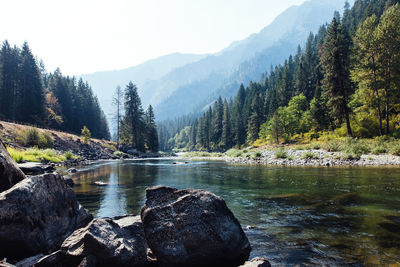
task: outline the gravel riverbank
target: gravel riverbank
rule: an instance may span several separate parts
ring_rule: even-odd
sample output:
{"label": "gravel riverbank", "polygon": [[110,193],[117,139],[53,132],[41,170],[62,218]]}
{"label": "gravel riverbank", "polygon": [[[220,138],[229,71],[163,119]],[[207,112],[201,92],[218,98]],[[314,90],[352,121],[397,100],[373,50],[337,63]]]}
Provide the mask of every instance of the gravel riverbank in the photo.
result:
{"label": "gravel riverbank", "polygon": [[183,157],[186,159],[198,160],[202,159],[215,160],[221,160],[232,163],[243,164],[275,165],[282,166],[400,166],[400,156],[396,156],[389,154],[374,155],[370,154],[363,155],[358,159],[345,159],[343,153],[339,152],[329,152],[322,150],[285,150],[285,158],[277,158],[277,151],[267,150],[261,151],[261,155],[257,156],[241,157],[230,157],[225,155],[221,157]]}

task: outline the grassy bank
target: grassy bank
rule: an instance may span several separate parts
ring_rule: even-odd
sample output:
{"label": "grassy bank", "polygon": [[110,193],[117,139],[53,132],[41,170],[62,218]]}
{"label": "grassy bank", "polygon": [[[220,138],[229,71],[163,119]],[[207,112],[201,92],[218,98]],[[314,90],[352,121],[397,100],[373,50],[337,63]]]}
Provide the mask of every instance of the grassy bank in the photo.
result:
{"label": "grassy bank", "polygon": [[32,162],[41,162],[46,161],[44,162],[59,163],[65,161],[68,159],[72,159],[77,158],[73,153],[69,151],[62,154],[52,149],[29,148],[25,150],[12,148],[13,147],[7,147],[7,149],[13,159],[18,163],[25,162],[23,161]]}

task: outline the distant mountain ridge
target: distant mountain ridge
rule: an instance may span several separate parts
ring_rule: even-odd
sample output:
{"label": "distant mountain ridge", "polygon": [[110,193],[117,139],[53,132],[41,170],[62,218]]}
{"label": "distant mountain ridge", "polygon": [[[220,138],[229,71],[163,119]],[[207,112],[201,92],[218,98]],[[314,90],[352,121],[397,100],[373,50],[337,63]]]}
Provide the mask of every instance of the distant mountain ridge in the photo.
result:
{"label": "distant mountain ridge", "polygon": [[146,96],[151,95],[151,91],[149,94],[143,94],[143,90],[141,90],[143,84],[150,82],[153,79],[160,79],[172,70],[199,60],[205,57],[206,55],[187,54],[177,53],[171,54],[147,61],[139,65],[120,70],[110,71],[105,71],[80,75],[83,79],[88,81],[91,85],[106,113],[108,116],[112,111],[111,100],[116,87],[116,86],[120,85],[123,89],[129,81],[133,81],[138,86],[141,91],[142,100],[146,103],[151,99],[147,99]]}
{"label": "distant mountain ridge", "polygon": [[[157,66],[159,58],[129,69],[113,72],[105,72],[82,76],[91,84],[105,110],[108,111],[111,104],[107,99],[111,99],[109,95],[119,83],[122,87],[127,80],[132,80],[138,84],[140,95],[145,105],[151,104],[155,106],[156,118],[162,120],[182,115],[192,111],[196,108],[200,109],[216,99],[218,95],[225,97],[233,96],[241,83],[247,84],[251,80],[259,80],[262,74],[269,70],[271,65],[280,64],[290,54],[294,54],[298,45],[304,44],[310,31],[316,32],[321,25],[331,20],[334,11],[342,11],[346,0],[310,0],[299,6],[292,6],[278,16],[273,22],[258,33],[254,34],[243,40],[234,42],[226,48],[215,54],[209,55],[183,55],[177,56],[177,64],[161,64]],[[151,71],[146,72],[147,64],[155,68],[161,68],[151,75]],[[170,54],[170,59],[175,60]],[[108,96],[103,98],[103,94]]]}
{"label": "distant mountain ridge", "polygon": [[[258,33],[252,35],[244,40],[235,42],[225,49],[213,56],[215,61],[224,62],[224,58],[230,57],[230,55],[235,54],[237,60],[231,65],[225,64],[226,68],[219,71],[215,69],[207,76],[195,81],[181,85],[179,88],[175,89],[173,93],[163,101],[157,105],[155,109],[157,118],[160,120],[189,113],[203,110],[212,102],[216,100],[219,95],[225,98],[235,95],[241,83],[246,85],[252,80],[258,81],[263,73],[269,71],[271,65],[281,64],[287,58],[289,54],[294,54],[298,45],[304,44],[310,32],[316,32],[321,25],[331,20],[335,11],[344,9],[345,0],[313,0],[306,2],[299,6],[292,6],[276,18],[273,22]],[[204,59],[192,64],[195,65],[202,65],[207,58]],[[184,66],[173,71],[177,72],[188,67]],[[162,79],[163,81],[168,75]]]}

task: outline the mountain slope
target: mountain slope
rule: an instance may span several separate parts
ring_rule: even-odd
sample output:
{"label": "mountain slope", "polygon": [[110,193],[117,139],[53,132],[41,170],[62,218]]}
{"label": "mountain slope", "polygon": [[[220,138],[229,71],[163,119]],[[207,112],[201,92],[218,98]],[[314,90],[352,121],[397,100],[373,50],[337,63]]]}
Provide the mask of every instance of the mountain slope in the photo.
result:
{"label": "mountain slope", "polygon": [[243,40],[234,42],[228,47],[215,54],[209,55],[190,55],[174,54],[152,60],[138,66],[119,71],[102,72],[82,76],[91,84],[107,114],[112,111],[111,100],[112,93],[119,83],[122,87],[128,80],[133,80],[138,86],[140,96],[145,107],[150,103],[154,106],[157,120],[163,120],[191,112],[196,108],[200,108],[215,100],[215,96],[219,95],[226,97],[235,95],[240,83],[246,84],[251,80],[259,80],[262,73],[268,71],[271,65],[279,64],[290,54],[295,52],[297,45],[304,43],[310,31],[316,31],[321,24],[330,21],[335,10],[342,10],[346,0],[310,0],[299,6],[291,7],[277,17],[273,22],[258,33],[254,34]]}
{"label": "mountain slope", "polygon": [[158,80],[174,69],[199,60],[205,57],[205,55],[185,54],[175,53],[150,60],[145,62],[145,63],[122,70],[97,72],[90,74],[84,74],[80,76],[92,86],[94,91],[97,95],[100,102],[107,115],[109,115],[112,111],[111,100],[116,87],[119,85],[123,88],[131,80],[138,85],[143,102],[147,105],[149,102],[150,98],[153,93],[151,89],[144,93],[142,89],[143,84],[150,82],[152,80]]}
{"label": "mountain slope", "polygon": [[[161,79],[159,83],[164,85],[164,95],[169,95],[166,99],[156,106],[156,115],[159,120],[179,116],[203,107],[215,100],[218,95],[229,97],[235,95],[240,83],[246,84],[251,80],[260,80],[261,74],[269,70],[270,66],[281,63],[290,54],[294,54],[298,45],[304,43],[310,31],[316,32],[321,24],[330,21],[335,10],[342,10],[345,0],[311,0],[299,6],[293,6],[280,15],[269,25],[260,32],[240,41],[234,43],[217,54],[207,57],[195,63],[178,68]],[[186,77],[178,82],[173,77]]]}

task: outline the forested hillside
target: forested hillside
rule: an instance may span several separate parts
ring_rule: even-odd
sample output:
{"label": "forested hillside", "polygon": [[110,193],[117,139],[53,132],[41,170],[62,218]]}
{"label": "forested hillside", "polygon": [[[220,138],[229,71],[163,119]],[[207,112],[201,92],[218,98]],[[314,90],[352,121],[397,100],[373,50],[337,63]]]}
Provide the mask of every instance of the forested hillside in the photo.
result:
{"label": "forested hillside", "polygon": [[93,137],[109,139],[110,137],[107,121],[96,96],[93,93],[89,84],[81,79],[77,80],[75,77],[63,76],[59,69],[50,74],[46,71],[42,62],[39,63],[32,53],[26,41],[21,47],[9,45],[8,41],[4,41],[1,47],[0,54],[0,119],[5,119],[33,124],[39,126],[80,134],[82,128],[86,125],[91,132]]}
{"label": "forested hillside", "polygon": [[[281,63],[290,53],[294,53],[298,44],[304,44],[310,31],[316,31],[321,24],[329,20],[335,10],[342,10],[345,0],[309,0],[298,6],[292,6],[276,17],[273,22],[258,32],[253,34],[242,40],[236,41],[229,46],[216,53],[199,55],[177,53],[157,58],[136,66],[121,70],[109,71],[80,75],[91,84],[107,116],[111,113],[112,107],[111,99],[113,91],[118,85],[122,86],[132,80],[138,87],[138,92],[145,106],[152,104],[158,120],[163,120],[169,118],[175,118],[190,112],[199,111],[214,101],[220,94],[223,98],[234,96],[242,82],[246,85],[252,80],[258,80],[265,71],[264,67]],[[244,18],[239,15],[236,20],[240,21]],[[193,99],[192,95],[196,93],[196,99]]]}
{"label": "forested hillside", "polygon": [[398,0],[357,0],[352,8],[347,4],[342,18],[337,12],[329,24],[321,26],[317,34],[309,34],[305,48],[299,48],[294,56],[290,56],[280,65],[273,67],[265,66],[266,73],[260,82],[252,82],[247,86],[240,86],[236,97],[224,100],[220,98],[200,117],[188,116],[159,124],[160,145],[162,150],[176,149],[193,150],[226,150],[232,147],[239,147],[257,142],[289,142],[307,138],[317,138],[325,133],[335,131],[336,135],[359,137],[372,137],[384,135],[400,136],[399,118],[400,94],[400,8]]}
{"label": "forested hillside", "polygon": [[220,52],[209,56],[197,62],[179,68],[168,74],[160,80],[151,85],[165,98],[159,103],[154,103],[156,115],[159,120],[173,118],[202,109],[214,101],[220,95],[224,98],[233,96],[237,91],[241,83],[247,85],[252,80],[258,80],[270,65],[280,64],[290,53],[295,53],[297,45],[305,43],[308,32],[318,30],[319,25],[329,20],[335,10],[342,10],[345,0],[310,0],[300,5],[291,7],[278,16],[274,21],[259,32],[250,36],[246,39],[235,42]]}

